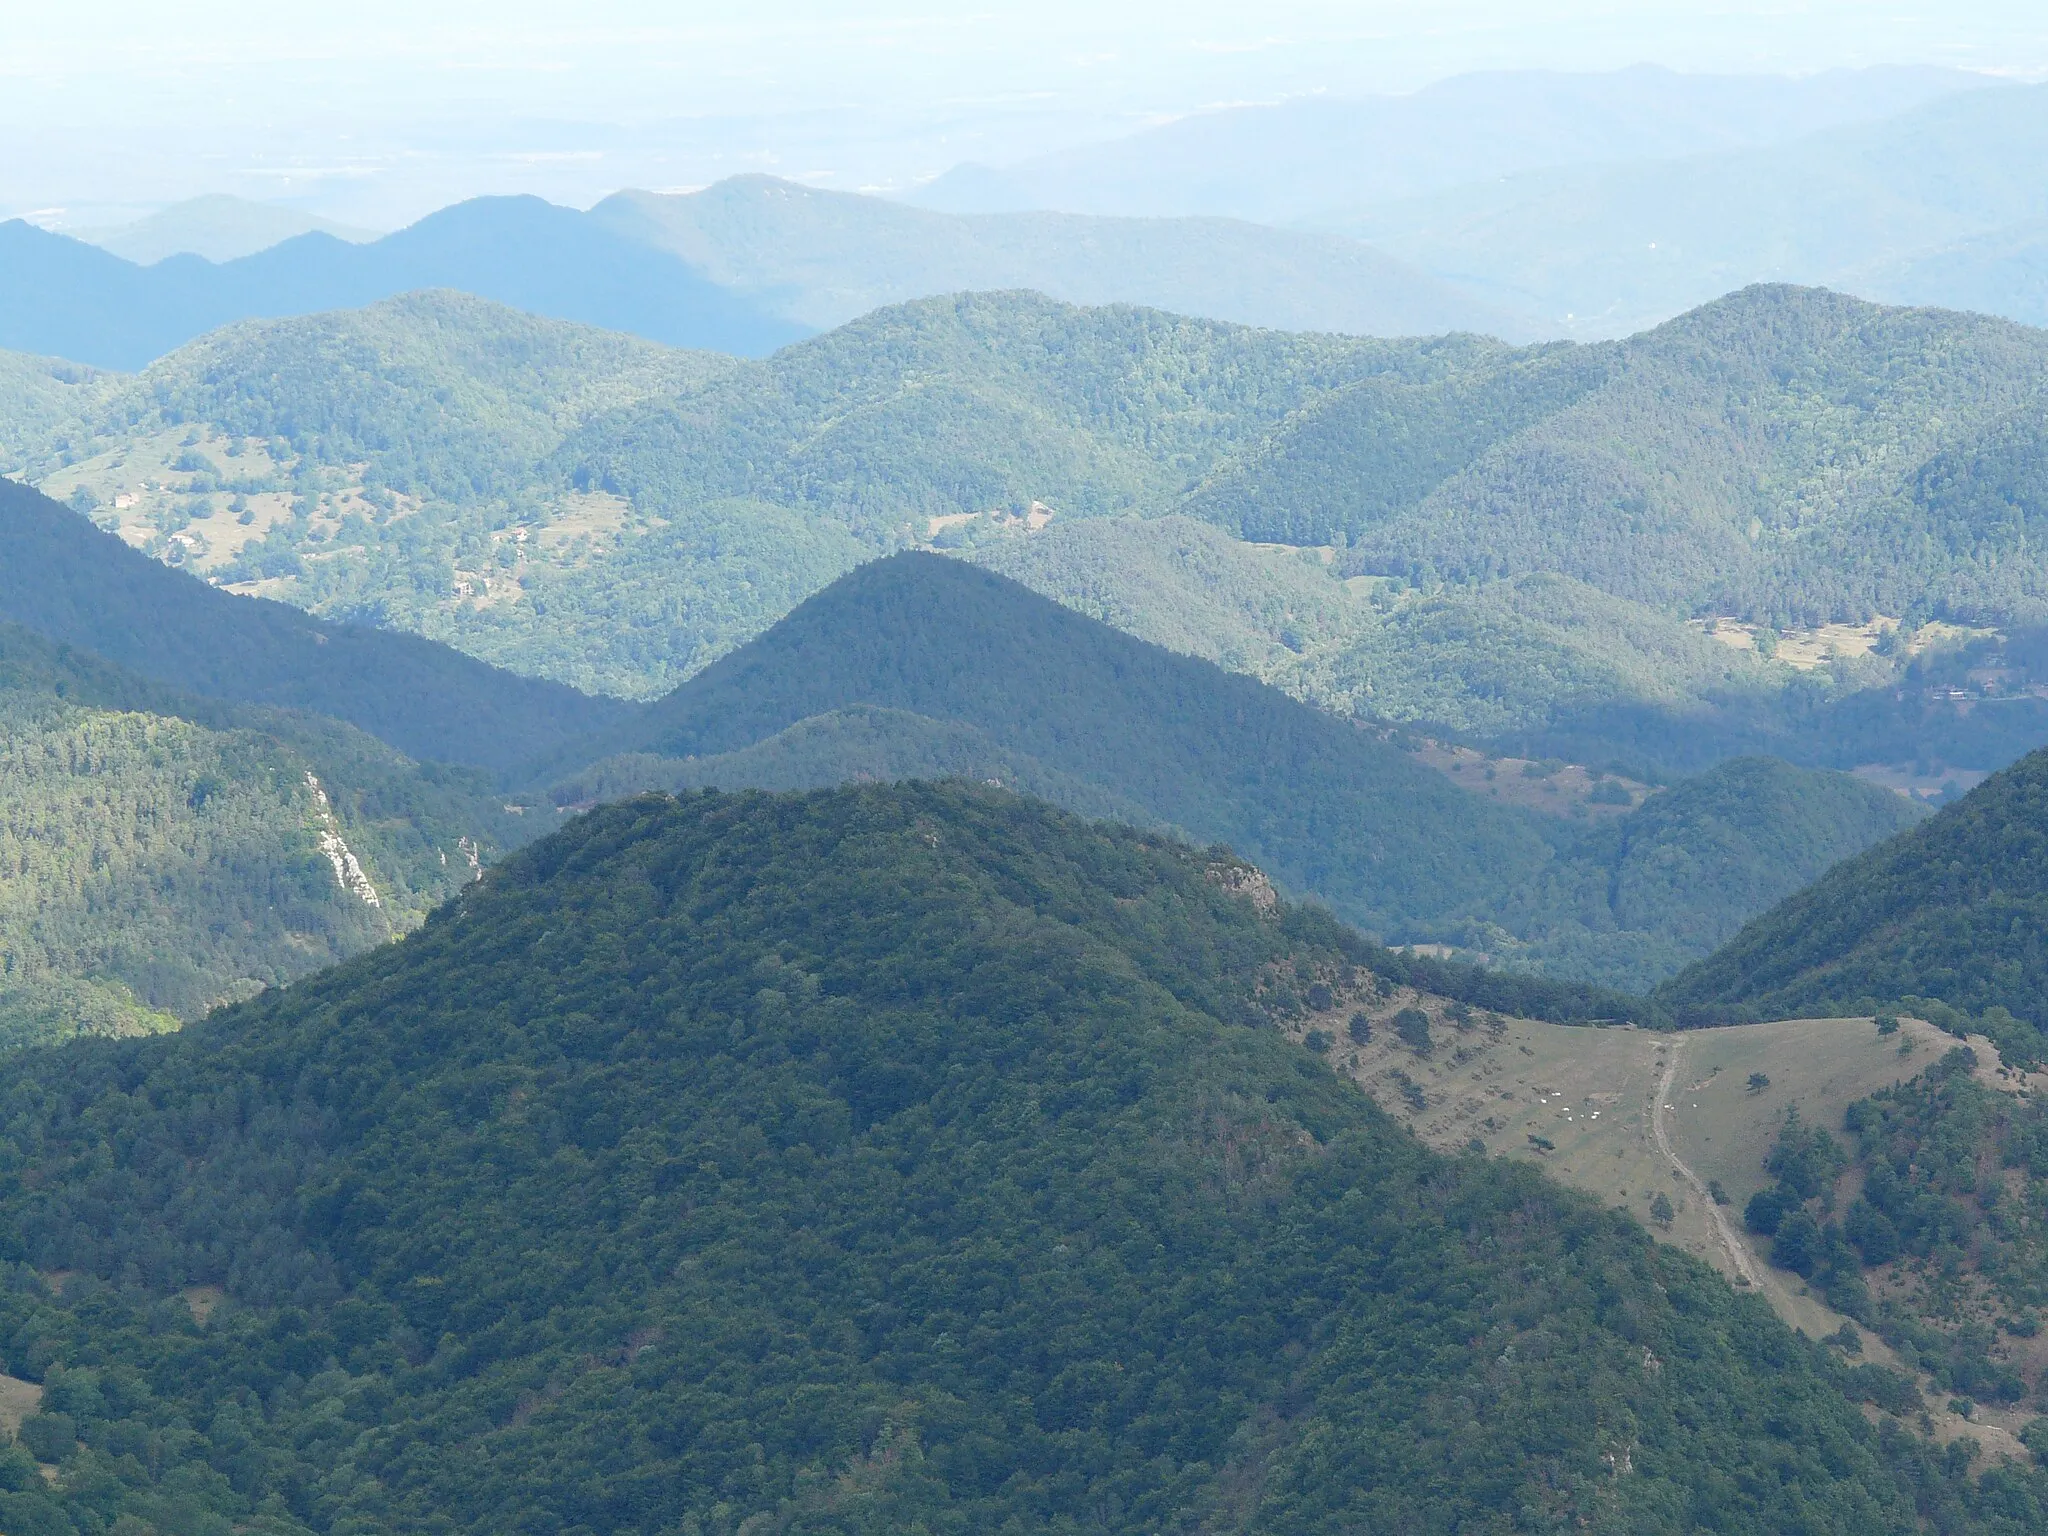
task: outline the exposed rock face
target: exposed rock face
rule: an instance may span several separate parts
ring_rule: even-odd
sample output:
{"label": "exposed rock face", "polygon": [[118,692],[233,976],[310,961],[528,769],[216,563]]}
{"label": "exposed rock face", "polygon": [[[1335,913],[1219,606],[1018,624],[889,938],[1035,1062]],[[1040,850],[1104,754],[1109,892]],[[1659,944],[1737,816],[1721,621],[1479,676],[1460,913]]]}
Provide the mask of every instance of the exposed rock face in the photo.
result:
{"label": "exposed rock face", "polygon": [[1279,899],[1270,879],[1265,873],[1250,865],[1219,865],[1212,865],[1207,873],[1208,878],[1232,894],[1244,897],[1261,913],[1271,912],[1277,907]]}

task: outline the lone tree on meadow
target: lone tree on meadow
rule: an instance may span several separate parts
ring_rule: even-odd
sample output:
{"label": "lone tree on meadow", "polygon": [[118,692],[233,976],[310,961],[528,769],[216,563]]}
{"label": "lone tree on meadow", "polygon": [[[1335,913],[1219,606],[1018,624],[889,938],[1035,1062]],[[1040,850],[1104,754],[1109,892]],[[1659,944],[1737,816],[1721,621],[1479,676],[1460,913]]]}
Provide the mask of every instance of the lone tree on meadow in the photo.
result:
{"label": "lone tree on meadow", "polygon": [[1411,1006],[1401,1009],[1394,1017],[1393,1022],[1396,1033],[1401,1040],[1419,1055],[1427,1056],[1432,1052],[1433,1046],[1428,1015],[1420,1009]]}

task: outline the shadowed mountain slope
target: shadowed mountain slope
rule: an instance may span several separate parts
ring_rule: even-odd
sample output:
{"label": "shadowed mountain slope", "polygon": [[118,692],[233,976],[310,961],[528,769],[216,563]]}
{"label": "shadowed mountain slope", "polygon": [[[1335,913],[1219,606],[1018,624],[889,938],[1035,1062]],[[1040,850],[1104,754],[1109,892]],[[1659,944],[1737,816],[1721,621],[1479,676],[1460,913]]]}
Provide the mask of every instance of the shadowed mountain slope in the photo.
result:
{"label": "shadowed mountain slope", "polygon": [[908,553],[863,566],[801,606],[766,635],[705,670],[613,739],[615,750],[703,757],[745,748],[810,717],[864,703],[965,724],[1048,767],[1113,792],[1196,837],[1226,841],[1296,889],[1314,890],[1360,921],[1390,925],[1461,908],[1511,871],[1532,871],[1552,854],[1541,818],[1484,804],[1374,736],[1245,677],[1145,644],[1061,607],[1000,576],[943,557]]}
{"label": "shadowed mountain slope", "polygon": [[1142,643],[986,571],[928,554],[904,554],[862,567],[806,603],[762,637],[705,670],[605,744],[607,757],[556,786],[554,799],[572,805],[637,788],[728,787],[793,788],[861,780],[965,775],[1023,789],[1085,814],[1105,814],[1231,845],[1284,882],[1395,939],[1441,942],[1576,981],[1641,989],[1704,953],[1762,907],[1923,814],[1901,797],[1850,778],[1764,760],[1730,763],[1606,820],[1555,795],[1556,815],[1500,798],[1476,762],[1461,780],[1429,766],[1400,735],[1351,724],[1207,662]]}
{"label": "shadowed mountain slope", "polygon": [[1644,991],[1732,937],[1743,923],[1854,855],[1926,819],[1926,807],[1845,774],[1804,769],[1770,758],[1735,758],[1651,796],[1629,814],[1585,833],[1559,860],[1522,886],[1497,898],[1487,915],[1501,932],[1475,935],[1474,943],[1505,963]]}
{"label": "shadowed mountain slope", "polygon": [[476,764],[502,773],[631,717],[631,706],[500,671],[434,642],[386,631],[323,622],[284,605],[233,596],[154,561],[32,490],[0,481],[0,618],[98,654],[189,692],[328,715],[354,724],[416,758]]}

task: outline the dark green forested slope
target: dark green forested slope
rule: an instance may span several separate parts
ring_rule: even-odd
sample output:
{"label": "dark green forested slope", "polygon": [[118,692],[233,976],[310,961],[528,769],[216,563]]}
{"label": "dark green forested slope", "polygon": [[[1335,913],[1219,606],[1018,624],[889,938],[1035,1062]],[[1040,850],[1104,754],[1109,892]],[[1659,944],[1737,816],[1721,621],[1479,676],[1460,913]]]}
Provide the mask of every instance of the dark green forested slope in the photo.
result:
{"label": "dark green forested slope", "polygon": [[1000,746],[1136,804],[1151,817],[1202,838],[1227,842],[1297,890],[1315,891],[1354,919],[1392,929],[1464,909],[1504,881],[1533,871],[1550,857],[1552,829],[1543,819],[1472,798],[1382,740],[1253,681],[1131,639],[985,571],[937,555],[907,554],[865,565],[801,607],[765,636],[704,671],[611,741],[612,750],[702,757],[742,749],[810,717],[861,703],[974,726]]}
{"label": "dark green forested slope", "polygon": [[1559,344],[1474,356],[1458,371],[1434,378],[1397,375],[1359,379],[1306,403],[1253,450],[1233,458],[1187,497],[1183,510],[1248,538],[1304,545],[1326,544],[1410,512],[1446,482],[1497,446],[1570,406],[1601,385],[1618,360],[1614,347]]}
{"label": "dark green forested slope", "polygon": [[1925,806],[1847,775],[1802,769],[1770,758],[1736,758],[1652,796],[1629,815],[1590,831],[1531,879],[1496,896],[1465,941],[1510,963],[1644,991],[1733,936],[1742,924],[1849,858],[1927,818]]}
{"label": "dark green forested slope", "polygon": [[1924,824],[1848,862],[1759,918],[1706,961],[1673,978],[1661,995],[1674,1007],[1710,1014],[1789,1016],[1908,1002],[1991,1016],[1993,1037],[2031,1059],[2040,1056],[2048,1011],[2048,755],[2038,751],[1991,778]]}
{"label": "dark green forested slope", "polygon": [[[15,1259],[0,1295],[0,1353],[46,1392],[22,1439],[59,1466],[47,1489],[23,1456],[0,1457],[0,1522],[56,1536],[132,1516],[157,1529],[555,1531],[674,1533],[1079,1531],[1780,1533],[2037,1531],[2048,1489],[2030,1467],[1963,1476],[1968,1461],[1863,1418],[1834,1359],[1696,1263],[1525,1168],[1431,1155],[1271,1024],[1310,990],[1360,985],[1354,939],[1323,917],[1234,895],[1238,865],[1139,833],[1083,825],[999,792],[928,787],[629,802],[599,811],[505,864],[411,940],[159,1042],[93,1042],[0,1063],[0,1232]],[[231,1294],[202,1330],[170,1292],[199,1281]],[[55,1298],[28,1266],[78,1272]]]}
{"label": "dark green forested slope", "polygon": [[408,930],[470,877],[477,864],[545,829],[540,819],[508,816],[484,771],[419,765],[341,722],[183,695],[91,655],[0,624],[0,1046],[71,1032],[157,1025],[298,976]]}
{"label": "dark green forested slope", "polygon": [[495,669],[434,642],[365,627],[325,624],[284,605],[233,597],[153,561],[31,489],[0,480],[0,618],[101,655],[184,690],[237,701],[307,710],[348,721],[416,757],[508,770],[631,716],[630,707]]}

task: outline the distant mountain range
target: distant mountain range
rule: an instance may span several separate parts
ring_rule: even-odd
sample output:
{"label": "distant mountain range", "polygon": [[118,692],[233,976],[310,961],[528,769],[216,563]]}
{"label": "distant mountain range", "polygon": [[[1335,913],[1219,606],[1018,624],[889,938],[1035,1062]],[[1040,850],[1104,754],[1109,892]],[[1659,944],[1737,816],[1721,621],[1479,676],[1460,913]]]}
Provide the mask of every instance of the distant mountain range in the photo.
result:
{"label": "distant mountain range", "polygon": [[1773,145],[1599,166],[1537,168],[1401,200],[1360,203],[1309,217],[1316,226],[1351,234],[1506,306],[1582,337],[1623,335],[1747,283],[1769,280],[1832,286],[1870,299],[1981,310],[2036,324],[2048,321],[2048,196],[2036,172],[2048,147],[2048,87],[2008,87],[1947,96],[1879,120],[1848,125]]}
{"label": "distant mountain range", "polygon": [[2048,202],[2035,171],[2048,151],[2048,90],[1950,70],[1867,70],[1794,80],[1684,75],[1646,67],[1604,75],[1464,75],[1406,97],[1310,101],[1203,113],[1121,140],[1069,150],[999,170],[963,166],[909,197],[919,207],[981,213],[1058,210],[1072,213],[1229,216],[1354,237],[1515,320],[1496,334],[1619,338],[1757,281],[1826,286],[1873,300],[1974,310],[2048,324]]}
{"label": "distant mountain range", "polygon": [[457,205],[374,242],[357,245],[320,233],[304,234],[252,256],[218,264],[180,255],[143,268],[95,247],[15,221],[0,225],[0,346],[113,368],[136,369],[205,331],[245,317],[293,315],[360,305],[414,289],[452,288],[532,311],[685,346],[750,355],[766,353],[806,332],[716,284],[673,255],[611,233],[581,214],[528,197],[480,199]]}
{"label": "distant mountain range", "polygon": [[1472,330],[1521,341],[1552,331],[1350,238],[1218,218],[1105,217],[1033,212],[958,216],[873,197],[820,190],[752,174],[683,196],[624,191],[596,205],[591,220],[621,235],[670,250],[722,284],[793,320],[826,329],[888,304],[959,291],[1030,289],[1077,304],[1135,303],[1188,315],[1280,329],[1389,337]]}
{"label": "distant mountain range", "polygon": [[317,232],[357,244],[378,240],[379,232],[342,225],[300,210],[223,194],[214,194],[183,200],[134,221],[116,225],[65,227],[60,231],[138,264],[149,265],[179,254],[193,254],[217,263],[258,253],[297,236]]}
{"label": "distant mountain range", "polygon": [[2048,90],[1941,69],[1875,69],[1793,78],[1693,76],[1647,67],[1596,75],[1513,73],[1457,77],[1407,97],[1309,101],[1217,111],[998,172],[964,167],[903,200],[838,193],[748,174],[687,195],[621,191],[584,213],[523,197],[458,203],[384,238],[320,229],[310,215],[220,196],[178,204],[131,226],[62,237],[19,222],[0,226],[0,348],[132,369],[227,321],[356,306],[420,288],[447,288],[676,345],[754,356],[887,305],[956,292],[1029,289],[1077,304],[1133,304],[1267,328],[1385,337],[1470,331],[1511,340],[1618,338],[1760,280],[1826,286],[1877,300],[1973,309],[2033,323],[2048,321],[2048,202],[2033,171],[2048,151]]}
{"label": "distant mountain range", "polygon": [[[754,357],[884,303],[965,289],[1030,288],[1091,303],[1139,303],[1276,328],[1389,336],[1468,330],[1525,338],[1540,328],[1352,239],[1217,220],[1124,220],[1039,216],[967,220],[859,196],[821,193],[766,177],[743,177],[689,197],[623,193],[586,214],[527,197],[477,199],[445,209],[399,232],[357,244],[317,230],[221,263],[179,253],[143,267],[91,244],[16,221],[0,224],[0,347],[115,369],[137,369],[198,335],[240,318],[292,316],[362,305],[416,289],[452,289],[540,314],[678,345]],[[183,229],[185,244],[207,244],[207,210],[167,210],[163,227],[134,237],[154,252]]]}
{"label": "distant mountain range", "polygon": [[914,204],[954,212],[1049,210],[1110,215],[1209,215],[1291,224],[1327,216],[1334,210],[1441,192],[1543,169],[1640,161],[1778,144],[1826,129],[1888,117],[1933,100],[2000,85],[1992,76],[1920,67],[1833,71],[1806,77],[1701,75],[1640,66],[1608,73],[1492,72],[1455,76],[1408,95],[1356,99],[1318,98],[1194,114],[1122,139],[1060,151],[1006,167],[959,167],[909,195]]}

